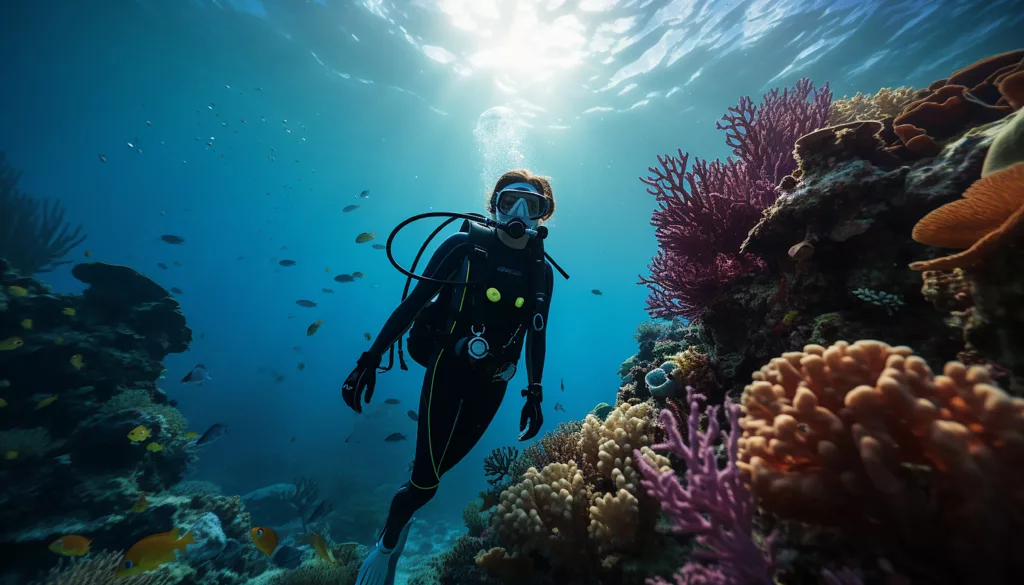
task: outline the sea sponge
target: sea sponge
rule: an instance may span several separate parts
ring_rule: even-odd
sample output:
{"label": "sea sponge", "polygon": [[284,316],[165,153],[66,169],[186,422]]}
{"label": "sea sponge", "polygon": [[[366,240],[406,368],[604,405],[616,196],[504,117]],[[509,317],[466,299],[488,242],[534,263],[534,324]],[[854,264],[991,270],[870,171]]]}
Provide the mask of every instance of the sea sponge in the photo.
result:
{"label": "sea sponge", "polygon": [[[1019,574],[1021,567],[1007,542],[1023,528],[1024,503],[1024,399],[1013,398],[993,384],[986,369],[949,361],[942,375],[934,376],[925,362],[907,347],[892,347],[882,342],[861,340],[853,344],[840,341],[828,348],[810,344],[801,352],[787,352],[756,372],[743,394],[742,437],[739,442],[741,473],[764,509],[783,518],[815,524],[870,527],[883,530],[886,538],[904,537],[908,542],[931,542],[931,554],[949,557],[963,572],[980,571],[990,580],[972,578],[971,582],[999,582],[998,574]],[[934,502],[915,497],[922,484],[927,485]],[[934,530],[944,525],[950,532],[939,539]]]}
{"label": "sea sponge", "polygon": [[914,240],[927,245],[949,248],[967,248],[963,252],[932,260],[913,262],[909,267],[915,270],[948,270],[975,265],[1010,241],[1024,226],[1024,163],[1020,163],[978,180],[964,194],[964,198],[949,203],[929,213],[915,225],[912,234]]}

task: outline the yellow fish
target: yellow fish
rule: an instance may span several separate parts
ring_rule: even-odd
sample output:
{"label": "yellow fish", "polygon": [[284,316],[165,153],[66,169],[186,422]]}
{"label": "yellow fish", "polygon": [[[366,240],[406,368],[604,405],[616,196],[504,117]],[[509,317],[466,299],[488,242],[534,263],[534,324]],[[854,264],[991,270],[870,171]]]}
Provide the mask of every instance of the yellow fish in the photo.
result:
{"label": "yellow fish", "polygon": [[333,565],[340,564],[334,558],[330,550],[326,541],[322,535],[314,533],[311,533],[311,542],[319,557],[326,562]]}
{"label": "yellow fish", "polygon": [[58,395],[54,394],[54,395],[42,399],[35,405],[35,410],[39,410],[48,406],[54,402],[58,400]]}
{"label": "yellow fish", "polygon": [[199,434],[196,432],[188,432],[183,436],[188,439],[194,439],[199,437]]}
{"label": "yellow fish", "polygon": [[147,450],[155,453],[163,450],[165,448],[157,442],[150,442],[146,447]]}
{"label": "yellow fish", "polygon": [[4,399],[0,398],[0,408],[5,407],[8,405],[7,401]]}
{"label": "yellow fish", "polygon": [[138,442],[142,441],[146,439],[151,435],[151,431],[145,427],[140,425],[130,431],[127,436],[132,442]]}
{"label": "yellow fish", "polygon": [[29,330],[33,328],[33,320],[31,319],[25,318],[27,319],[23,319],[20,323],[23,328],[27,330]]}
{"label": "yellow fish", "polygon": [[68,307],[63,309],[63,314],[69,316],[74,316],[76,315],[76,311],[74,308]]}
{"label": "yellow fish", "polygon": [[375,236],[375,232],[363,232],[358,235],[355,240],[356,243],[365,243],[371,241]]}
{"label": "yellow fish", "polygon": [[75,354],[70,360],[71,365],[77,369],[75,370],[80,370],[83,368],[84,364],[83,356],[80,354]]}
{"label": "yellow fish", "polygon": [[28,294],[28,290],[22,287],[14,285],[6,287],[11,296],[16,297],[23,297]]}
{"label": "yellow fish", "polygon": [[21,347],[24,343],[21,337],[14,336],[0,341],[0,350],[13,350]]}
{"label": "yellow fish", "polygon": [[59,336],[55,338],[54,343],[57,345],[62,345],[64,341],[64,337],[63,336]]}
{"label": "yellow fish", "polygon": [[13,460],[17,458],[19,454],[19,452],[14,450],[10,450],[5,453],[5,459],[8,460]]}
{"label": "yellow fish", "polygon": [[371,341],[372,339],[371,333],[367,332],[365,333],[364,334],[364,339],[367,341]]}
{"label": "yellow fish", "polygon": [[179,538],[177,529],[168,532],[156,534],[144,538],[131,547],[125,554],[115,572],[118,577],[122,578],[154,570],[163,564],[177,560],[178,553],[185,554],[187,545],[196,543],[191,531],[187,532],[183,537]]}
{"label": "yellow fish", "polygon": [[149,503],[146,497],[145,492],[142,492],[139,498],[133,505],[131,509],[133,513],[140,513],[145,511],[148,507]]}
{"label": "yellow fish", "polygon": [[88,553],[92,540],[83,536],[77,535],[65,535],[56,540],[48,546],[49,550],[63,556],[82,556]]}
{"label": "yellow fish", "polygon": [[330,273],[330,269],[328,266],[325,270],[326,273]]}
{"label": "yellow fish", "polygon": [[266,527],[253,527],[250,532],[250,536],[256,548],[268,556],[272,556],[278,544],[278,537],[273,529]]}

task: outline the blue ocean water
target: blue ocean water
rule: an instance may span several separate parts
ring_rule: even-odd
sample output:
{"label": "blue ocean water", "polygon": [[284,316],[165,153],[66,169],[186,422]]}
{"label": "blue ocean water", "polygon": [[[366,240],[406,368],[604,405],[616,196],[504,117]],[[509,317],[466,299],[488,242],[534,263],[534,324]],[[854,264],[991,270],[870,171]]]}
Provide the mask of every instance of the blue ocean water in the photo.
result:
{"label": "blue ocean water", "polygon": [[[546,248],[573,278],[555,281],[545,378],[545,430],[585,415],[598,401],[614,402],[619,362],[636,350],[632,334],[644,317],[645,288],[635,285],[657,247],[649,221],[654,202],[637,179],[660,155],[681,148],[712,159],[729,153],[715,122],[738,97],[790,85],[803,76],[830,85],[837,96],[904,85],[922,87],[975,60],[1019,46],[1024,4],[1018,1],[812,1],[418,0],[408,1],[163,0],[7,1],[0,4],[1,148],[22,174],[21,189],[61,201],[90,238],[71,255],[132,266],[168,288],[174,287],[196,339],[187,353],[169,356],[163,387],[199,432],[216,422],[228,425],[229,436],[204,452],[193,474],[237,494],[302,475],[314,477],[338,509],[377,502],[383,508],[406,477],[414,443],[382,440],[396,431],[415,437],[415,425],[404,413],[416,405],[423,369],[381,374],[373,402],[361,416],[349,411],[339,396],[341,383],[399,300],[403,280],[380,251],[353,241],[359,232],[374,232],[380,244],[399,220],[428,210],[481,211],[485,196],[500,173],[520,165],[551,177],[558,204]],[[485,486],[480,460],[494,447],[515,444],[521,400],[513,391],[475,451],[449,474],[423,515],[457,522],[463,505]],[[394,249],[408,263],[431,226],[419,225],[402,233]],[[60,292],[76,292],[82,287],[64,267],[44,278]],[[206,364],[212,379],[199,388],[177,383],[196,363]],[[332,277],[357,270],[368,275],[352,283],[335,283]],[[185,238],[178,247],[158,240],[163,233]],[[306,327],[318,318],[326,323],[310,338]],[[314,300],[315,309],[295,305],[297,299]],[[526,385],[521,372],[509,390]]]}

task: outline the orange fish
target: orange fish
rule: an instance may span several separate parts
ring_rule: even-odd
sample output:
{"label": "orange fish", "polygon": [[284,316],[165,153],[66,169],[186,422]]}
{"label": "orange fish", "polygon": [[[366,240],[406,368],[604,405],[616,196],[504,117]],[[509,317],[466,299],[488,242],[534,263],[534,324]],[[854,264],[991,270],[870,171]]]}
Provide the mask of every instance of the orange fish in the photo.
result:
{"label": "orange fish", "polygon": [[91,539],[78,535],[64,535],[49,545],[49,550],[58,554],[65,556],[81,556],[86,555],[89,551]]}
{"label": "orange fish", "polygon": [[272,556],[278,545],[278,538],[275,531],[268,527],[253,527],[250,532],[250,536],[256,548],[268,556]]}
{"label": "orange fish", "polygon": [[132,512],[139,513],[144,512],[148,508],[149,502],[144,491],[137,500],[131,508]]}
{"label": "orange fish", "polygon": [[117,576],[121,578],[142,573],[153,570],[166,563],[175,561],[179,553],[185,554],[187,545],[196,543],[191,531],[187,532],[183,537],[179,538],[179,531],[175,529],[169,532],[155,534],[144,538],[131,547],[124,555],[115,572]]}
{"label": "orange fish", "polygon": [[333,565],[340,564],[334,558],[330,551],[327,543],[323,536],[315,533],[311,533],[311,542],[319,557],[326,562]]}
{"label": "orange fish", "polygon": [[311,336],[315,334],[318,330],[324,323],[322,320],[317,320],[316,322],[310,325],[307,329],[307,336]]}

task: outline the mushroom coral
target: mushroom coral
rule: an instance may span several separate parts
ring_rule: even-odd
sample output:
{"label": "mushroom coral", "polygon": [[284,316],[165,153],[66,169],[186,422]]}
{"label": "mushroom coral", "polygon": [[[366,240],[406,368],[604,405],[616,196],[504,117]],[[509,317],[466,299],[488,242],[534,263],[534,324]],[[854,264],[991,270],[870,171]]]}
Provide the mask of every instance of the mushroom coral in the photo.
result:
{"label": "mushroom coral", "polygon": [[935,376],[924,361],[905,346],[893,347],[878,341],[862,340],[852,344],[841,341],[829,347],[808,344],[802,352],[787,352],[760,369],[743,392],[739,468],[762,508],[783,518],[812,524],[840,526],[850,534],[869,533],[875,546],[888,548],[892,560],[912,559],[907,566],[929,567],[934,584],[950,578],[959,583],[1006,583],[1024,571],[1024,558],[1014,552],[1013,540],[1024,528],[1024,399],[1011,397],[992,382],[986,369],[949,361],[942,375]]}

